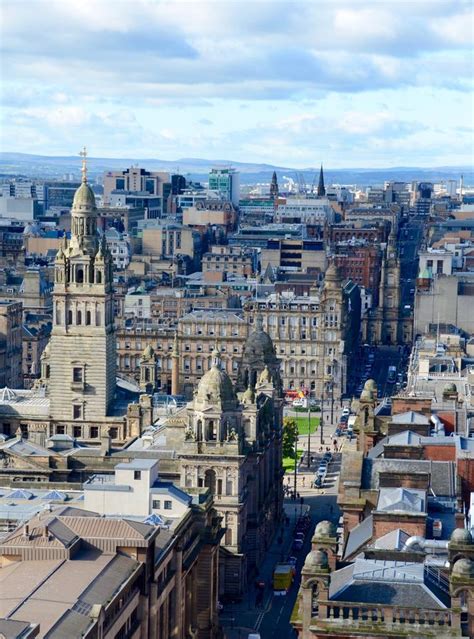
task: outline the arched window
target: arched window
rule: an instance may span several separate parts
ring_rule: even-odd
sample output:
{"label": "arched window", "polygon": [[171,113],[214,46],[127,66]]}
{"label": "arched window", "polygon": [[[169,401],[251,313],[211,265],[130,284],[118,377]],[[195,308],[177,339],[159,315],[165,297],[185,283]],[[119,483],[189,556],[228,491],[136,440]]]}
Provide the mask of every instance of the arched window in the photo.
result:
{"label": "arched window", "polygon": [[91,314],[90,310],[87,310],[86,313],[86,325],[91,325]]}
{"label": "arched window", "polygon": [[61,323],[61,312],[59,308],[57,308],[56,311],[56,325],[60,325]]}
{"label": "arched window", "polygon": [[210,490],[213,494],[215,493],[216,485],[216,474],[214,470],[210,469],[205,472],[205,476],[204,485],[209,488],[210,488]]}
{"label": "arched window", "polygon": [[198,420],[197,423],[196,436],[196,440],[198,441],[202,441],[202,420]]}
{"label": "arched window", "polygon": [[79,283],[83,283],[84,279],[84,272],[82,267],[78,267],[76,270],[76,282]]}
{"label": "arched window", "polygon": [[68,324],[71,325],[72,325],[73,321],[73,315],[72,310],[69,310],[68,313]]}
{"label": "arched window", "polygon": [[82,313],[79,309],[77,312],[76,323],[77,325],[81,325],[82,323]]}
{"label": "arched window", "polygon": [[96,325],[99,326],[101,325],[101,314],[99,309],[96,309]]}
{"label": "arched window", "polygon": [[100,270],[96,271],[96,282],[97,284],[101,284],[102,282],[102,274]]}

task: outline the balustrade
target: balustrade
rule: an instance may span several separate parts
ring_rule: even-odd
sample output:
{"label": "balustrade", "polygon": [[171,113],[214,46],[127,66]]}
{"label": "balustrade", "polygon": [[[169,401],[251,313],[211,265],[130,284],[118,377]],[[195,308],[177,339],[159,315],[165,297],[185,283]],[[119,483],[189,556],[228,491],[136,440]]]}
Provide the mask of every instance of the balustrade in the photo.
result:
{"label": "balustrade", "polygon": [[366,605],[355,605],[342,602],[335,603],[325,602],[319,602],[324,604],[327,610],[326,619],[334,623],[343,623],[349,620],[354,625],[374,624],[399,625],[406,626],[410,625],[442,627],[454,627],[458,625],[449,610],[436,610],[413,608],[394,608],[385,606],[377,605],[370,606]]}

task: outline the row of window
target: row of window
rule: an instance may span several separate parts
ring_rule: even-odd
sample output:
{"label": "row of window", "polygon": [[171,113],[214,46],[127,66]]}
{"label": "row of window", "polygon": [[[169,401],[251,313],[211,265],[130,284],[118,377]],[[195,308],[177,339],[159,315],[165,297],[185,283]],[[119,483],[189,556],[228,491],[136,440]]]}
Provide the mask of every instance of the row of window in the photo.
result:
{"label": "row of window", "polygon": [[[172,501],[170,500],[164,500],[163,502],[163,506],[164,510],[172,510]],[[152,508],[155,509],[159,510],[162,508],[161,504],[161,500],[152,500]]]}

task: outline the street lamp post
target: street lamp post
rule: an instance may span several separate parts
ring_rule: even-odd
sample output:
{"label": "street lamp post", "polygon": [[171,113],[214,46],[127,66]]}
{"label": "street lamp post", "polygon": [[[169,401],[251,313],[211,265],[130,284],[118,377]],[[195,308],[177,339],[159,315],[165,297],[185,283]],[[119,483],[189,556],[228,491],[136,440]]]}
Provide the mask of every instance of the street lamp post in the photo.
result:
{"label": "street lamp post", "polygon": [[297,487],[297,451],[298,439],[298,435],[296,435],[295,440],[295,448],[294,455],[295,453],[294,472],[294,498],[296,501]]}
{"label": "street lamp post", "polygon": [[308,457],[307,462],[307,467],[309,470],[310,466],[310,458],[311,430],[311,410],[310,401],[308,398],[308,440],[307,453]]}
{"label": "street lamp post", "polygon": [[333,425],[334,404],[334,378],[332,378],[330,383],[331,395],[331,425]]}
{"label": "street lamp post", "polygon": [[320,409],[321,407],[320,416],[320,440],[321,446],[324,442],[323,430],[324,426],[324,378],[323,376],[321,395],[321,404]]}

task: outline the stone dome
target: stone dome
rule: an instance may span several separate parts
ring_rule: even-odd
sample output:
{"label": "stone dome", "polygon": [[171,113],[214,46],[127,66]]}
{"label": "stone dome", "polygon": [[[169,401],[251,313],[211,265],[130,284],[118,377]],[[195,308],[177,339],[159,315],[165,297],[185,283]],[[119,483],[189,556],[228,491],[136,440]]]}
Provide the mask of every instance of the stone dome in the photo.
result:
{"label": "stone dome", "polygon": [[257,316],[256,321],[256,327],[254,331],[250,333],[245,343],[243,357],[249,357],[252,359],[261,358],[266,362],[274,356],[274,347],[272,339],[263,329],[263,324],[261,316]]}
{"label": "stone dome", "polygon": [[148,344],[145,348],[142,354],[142,359],[147,360],[149,360],[153,358],[154,354],[154,350],[151,345]]}
{"label": "stone dome", "polygon": [[318,523],[315,529],[314,537],[335,537],[336,533],[335,527],[333,523],[328,520],[323,520]]}
{"label": "stone dome", "polygon": [[372,379],[368,379],[365,383],[364,387],[360,396],[360,400],[363,402],[371,402],[375,400],[377,393],[377,389],[376,382]]}
{"label": "stone dome", "polygon": [[334,260],[332,260],[329,265],[325,273],[325,282],[337,282],[340,278],[340,276],[339,271],[336,265]]}
{"label": "stone dome", "polygon": [[455,383],[454,382],[450,382],[445,385],[443,389],[443,393],[446,394],[457,393],[457,387]]}
{"label": "stone dome", "polygon": [[95,196],[89,184],[84,180],[76,191],[74,196],[72,210],[78,211],[82,211],[95,210],[96,208]]}
{"label": "stone dome", "polygon": [[314,569],[327,568],[329,564],[328,563],[328,557],[326,552],[321,550],[312,550],[307,556],[304,564],[304,568],[310,569]]}
{"label": "stone dome", "polygon": [[472,535],[467,529],[463,528],[456,528],[451,535],[450,540],[455,543],[464,544],[472,544],[473,542]]}
{"label": "stone dome", "polygon": [[225,404],[235,404],[236,400],[236,396],[232,382],[227,372],[222,369],[218,351],[216,348],[213,353],[213,362],[211,367],[204,375],[199,382],[195,396],[195,400],[203,404],[217,405],[221,406]]}
{"label": "stone dome", "polygon": [[452,571],[453,576],[461,577],[466,578],[474,578],[474,563],[470,559],[466,558],[460,558],[455,562],[453,566]]}
{"label": "stone dome", "polygon": [[364,390],[376,391],[377,390],[377,386],[375,380],[373,379],[369,379],[365,382],[364,386]]}

